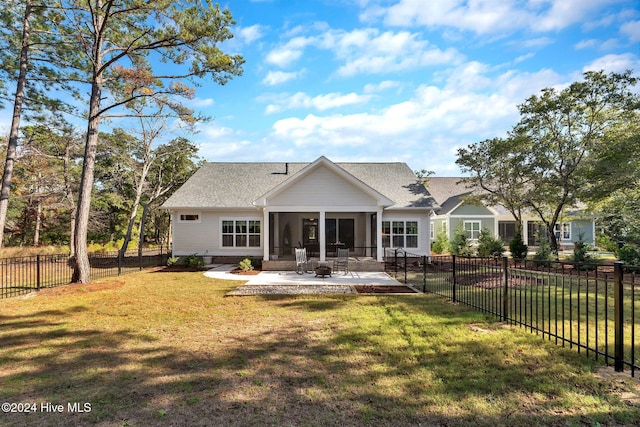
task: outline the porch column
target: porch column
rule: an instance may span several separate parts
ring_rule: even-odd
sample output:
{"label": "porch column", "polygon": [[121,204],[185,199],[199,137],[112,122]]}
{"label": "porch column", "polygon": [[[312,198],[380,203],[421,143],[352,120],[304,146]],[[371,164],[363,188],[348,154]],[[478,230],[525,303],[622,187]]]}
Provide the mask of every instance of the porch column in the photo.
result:
{"label": "porch column", "polygon": [[378,262],[382,262],[384,254],[383,253],[382,225],[382,219],[383,211],[382,207],[378,207],[376,218],[377,223],[376,226],[377,235],[376,238],[376,244],[377,248],[376,252],[377,254],[376,258]]}
{"label": "porch column", "polygon": [[270,237],[270,232],[269,234],[270,227],[269,220],[270,214],[268,209],[265,206],[263,209],[263,225],[262,229],[263,241],[263,260],[269,260],[269,253],[270,243],[269,245]]}
{"label": "porch column", "polygon": [[326,233],[325,229],[326,225],[326,213],[324,210],[320,210],[319,214],[318,227],[319,238],[320,254],[320,261],[326,261]]}

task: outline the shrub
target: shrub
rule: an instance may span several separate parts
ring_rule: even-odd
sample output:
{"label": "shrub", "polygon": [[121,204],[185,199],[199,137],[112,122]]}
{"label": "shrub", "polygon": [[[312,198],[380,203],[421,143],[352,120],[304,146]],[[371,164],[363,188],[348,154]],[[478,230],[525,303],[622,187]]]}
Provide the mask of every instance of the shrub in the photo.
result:
{"label": "shrub", "polygon": [[482,229],[478,242],[479,244],[477,250],[479,255],[485,257],[501,257],[504,252],[504,247],[503,242],[499,239],[495,238],[491,232],[487,229]]}
{"label": "shrub", "polygon": [[450,251],[453,255],[462,256],[473,256],[474,252],[468,239],[465,231],[460,227],[455,230],[452,240],[449,243]]}
{"label": "shrub", "polygon": [[193,255],[189,255],[184,258],[184,264],[188,267],[195,268],[199,268],[197,269],[204,267],[204,261],[200,257],[195,254],[191,254]]}
{"label": "shrub", "polygon": [[592,248],[583,241],[583,235],[580,235],[578,241],[574,243],[574,252],[571,261],[579,265],[575,266],[583,270],[590,270],[595,268],[593,264],[599,261],[591,254],[589,252]]}
{"label": "shrub", "polygon": [[528,254],[528,246],[524,242],[520,233],[517,233],[514,237],[509,243],[509,247],[512,257],[516,259],[525,259]]}
{"label": "shrub", "polygon": [[601,249],[608,252],[612,252],[614,253],[618,250],[618,246],[616,242],[611,239],[611,237],[605,234],[602,234],[596,238],[596,246]]}
{"label": "shrub", "polygon": [[179,261],[179,258],[177,257],[169,257],[167,260],[167,266],[172,266],[176,265]]}
{"label": "shrub", "polygon": [[252,264],[252,259],[249,257],[246,258],[239,262],[239,268],[243,270],[244,271],[250,271],[254,269],[253,262]]}
{"label": "shrub", "polygon": [[537,236],[536,240],[540,241],[538,248],[533,256],[533,260],[538,264],[546,267],[550,267],[551,263],[554,259],[550,243],[547,237],[543,237]]}
{"label": "shrub", "polygon": [[431,247],[432,251],[437,254],[441,254],[449,251],[449,243],[446,232],[442,227],[437,233],[434,242]]}
{"label": "shrub", "polygon": [[622,262],[627,265],[635,266],[640,265],[640,251],[638,247],[634,245],[626,244],[617,250],[617,254],[618,260]]}

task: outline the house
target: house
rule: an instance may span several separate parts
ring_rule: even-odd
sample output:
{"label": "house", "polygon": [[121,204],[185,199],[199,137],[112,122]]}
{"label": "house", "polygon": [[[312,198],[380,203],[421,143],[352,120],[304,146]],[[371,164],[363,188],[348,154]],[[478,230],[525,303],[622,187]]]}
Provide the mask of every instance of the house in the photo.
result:
{"label": "house", "polygon": [[263,259],[263,268],[277,268],[277,261],[290,258],[295,247],[306,247],[311,256],[323,262],[335,254],[337,247],[347,247],[353,256],[371,259],[379,265],[383,258],[385,248],[396,247],[420,255],[430,255],[430,216],[438,206],[410,168],[405,163],[335,163],[323,156],[310,163],[206,163],[161,206],[170,212],[172,220],[172,250],[174,257],[195,254],[214,257],[219,262],[250,256]]}
{"label": "house", "polygon": [[[438,232],[445,232],[449,240],[455,231],[459,227],[466,231],[469,238],[474,241],[479,237],[481,230],[486,229],[507,244],[515,236],[516,222],[510,212],[502,206],[490,206],[468,203],[464,198],[478,191],[469,188],[460,182],[462,177],[432,177],[429,181],[428,190],[440,207],[435,209],[431,224],[431,241],[435,240]],[[556,234],[560,247],[564,249],[571,249],[574,243],[580,240],[591,245],[595,245],[595,222],[593,218],[583,215],[579,210],[567,211],[556,226]],[[544,235],[544,229],[538,217],[533,214],[524,214],[523,219],[523,240],[529,247],[538,245],[537,236]]]}

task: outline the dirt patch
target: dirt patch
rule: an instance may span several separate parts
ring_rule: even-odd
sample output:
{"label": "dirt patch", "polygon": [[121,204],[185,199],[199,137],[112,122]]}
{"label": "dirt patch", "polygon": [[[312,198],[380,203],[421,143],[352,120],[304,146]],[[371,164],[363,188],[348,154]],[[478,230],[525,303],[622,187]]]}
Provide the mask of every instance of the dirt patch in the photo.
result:
{"label": "dirt patch", "polygon": [[630,405],[640,406],[640,379],[630,376],[628,372],[616,372],[613,367],[608,367],[600,367],[595,370],[595,375],[599,378],[608,382],[609,384],[609,392],[610,392],[616,395],[623,401]]}
{"label": "dirt patch", "polygon": [[358,293],[374,293],[378,294],[399,293],[418,293],[415,289],[405,286],[388,286],[362,285],[355,285],[354,287]]}
{"label": "dirt patch", "polygon": [[38,293],[38,295],[47,296],[68,295],[79,294],[109,290],[117,289],[123,286],[125,282],[119,281],[109,281],[107,282],[96,282],[81,284],[83,283],[75,283],[66,285],[62,285],[54,288],[41,289]]}

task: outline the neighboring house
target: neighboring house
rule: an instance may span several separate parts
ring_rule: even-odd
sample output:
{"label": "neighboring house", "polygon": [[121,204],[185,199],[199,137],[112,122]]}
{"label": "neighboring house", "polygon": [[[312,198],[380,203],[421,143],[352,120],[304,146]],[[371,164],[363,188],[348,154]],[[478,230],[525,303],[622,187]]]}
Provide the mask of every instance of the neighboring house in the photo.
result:
{"label": "neighboring house", "polygon": [[311,163],[206,163],[161,206],[170,212],[172,220],[172,250],[174,257],[193,254],[213,256],[221,260],[225,257],[251,256],[265,260],[277,260],[292,255],[294,247],[304,247],[322,261],[334,254],[337,247],[348,247],[354,256],[367,257],[382,261],[385,247],[403,248],[412,253],[426,255],[430,254],[430,218],[437,205],[409,167],[403,163],[335,163],[323,156]]}
{"label": "neighboring house", "polygon": [[[487,229],[495,236],[501,238],[506,245],[515,236],[516,222],[507,209],[502,206],[490,206],[469,204],[465,200],[465,196],[471,195],[474,191],[460,182],[461,177],[430,177],[428,189],[441,208],[435,210],[431,225],[431,240],[434,241],[438,232],[444,231],[450,240],[458,226],[466,231],[469,238],[475,240],[479,237],[481,230]],[[594,219],[583,215],[578,210],[567,212],[556,225],[556,235],[561,248],[566,249],[572,248],[574,243],[582,239],[587,244],[595,245],[595,224]],[[539,242],[535,239],[539,235],[544,235],[545,232],[540,220],[535,214],[523,215],[523,241],[530,246],[537,246]]]}

